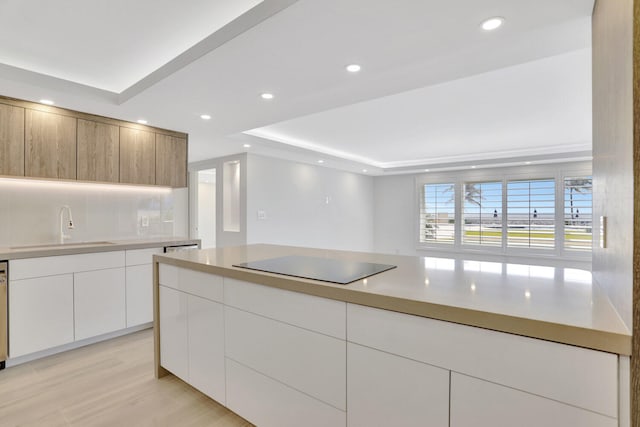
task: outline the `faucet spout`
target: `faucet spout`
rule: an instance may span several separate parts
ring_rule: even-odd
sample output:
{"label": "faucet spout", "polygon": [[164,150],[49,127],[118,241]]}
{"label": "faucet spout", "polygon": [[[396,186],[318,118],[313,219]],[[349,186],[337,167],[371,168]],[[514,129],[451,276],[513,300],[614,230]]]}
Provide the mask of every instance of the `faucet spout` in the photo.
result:
{"label": "faucet spout", "polygon": [[65,223],[63,220],[65,210],[67,213],[68,220],[66,223],[66,229],[74,229],[74,225],[72,217],[72,213],[70,208],[68,205],[64,205],[60,208],[59,215],[59,222],[60,226],[59,231],[59,243],[64,244],[65,239],[69,239],[71,236],[64,233],[64,227]]}

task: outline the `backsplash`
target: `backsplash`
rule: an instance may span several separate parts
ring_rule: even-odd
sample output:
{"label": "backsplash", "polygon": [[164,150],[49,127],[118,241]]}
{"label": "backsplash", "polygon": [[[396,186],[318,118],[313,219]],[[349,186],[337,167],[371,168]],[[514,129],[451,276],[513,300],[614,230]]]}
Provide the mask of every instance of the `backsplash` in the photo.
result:
{"label": "backsplash", "polygon": [[101,184],[1,178],[0,183],[0,247],[52,243],[57,243],[59,239],[60,221],[59,213],[62,206],[67,205],[71,208],[75,228],[70,230],[65,229],[65,233],[71,236],[67,243],[88,241],[180,236],[186,236],[188,232],[188,192],[187,188],[175,189]]}

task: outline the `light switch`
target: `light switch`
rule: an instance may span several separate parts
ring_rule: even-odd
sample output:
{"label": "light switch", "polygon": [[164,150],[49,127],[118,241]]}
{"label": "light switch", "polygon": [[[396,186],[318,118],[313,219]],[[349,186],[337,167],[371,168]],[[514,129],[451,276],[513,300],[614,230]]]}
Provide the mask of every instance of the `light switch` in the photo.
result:
{"label": "light switch", "polygon": [[267,211],[262,210],[258,210],[257,212],[257,216],[258,220],[266,220],[267,217],[266,212]]}

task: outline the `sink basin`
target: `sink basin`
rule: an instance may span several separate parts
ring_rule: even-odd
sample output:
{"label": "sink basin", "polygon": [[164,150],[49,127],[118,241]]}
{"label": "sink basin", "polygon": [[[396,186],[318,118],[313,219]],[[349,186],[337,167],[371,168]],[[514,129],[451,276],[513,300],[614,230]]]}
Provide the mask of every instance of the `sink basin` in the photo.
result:
{"label": "sink basin", "polygon": [[16,246],[9,248],[13,250],[32,249],[44,249],[65,248],[69,247],[72,248],[93,246],[100,245],[109,245],[114,244],[113,242],[103,241],[95,241],[91,242],[72,242],[61,244],[48,244],[30,245]]}

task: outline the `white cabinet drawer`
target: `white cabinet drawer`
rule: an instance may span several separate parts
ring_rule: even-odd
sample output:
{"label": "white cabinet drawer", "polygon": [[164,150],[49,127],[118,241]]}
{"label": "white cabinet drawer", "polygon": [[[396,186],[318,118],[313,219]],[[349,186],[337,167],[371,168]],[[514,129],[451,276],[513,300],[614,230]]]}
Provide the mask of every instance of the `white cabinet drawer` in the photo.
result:
{"label": "white cabinet drawer", "polygon": [[346,404],[346,345],[345,341],[296,327],[225,306],[226,356],[287,385],[340,409],[345,410]]}
{"label": "white cabinet drawer", "polygon": [[447,369],[466,374],[597,412],[612,417],[617,417],[617,357],[612,354],[451,323],[356,305],[348,303],[347,312],[348,324],[347,335],[349,341],[403,356]]}
{"label": "white cabinet drawer", "polygon": [[127,267],[128,266],[146,264],[151,264],[153,255],[163,253],[163,248],[148,248],[144,249],[126,250],[125,259]]}
{"label": "white cabinet drawer", "polygon": [[[451,427],[475,427],[480,426],[503,427],[511,427],[515,426],[524,427],[565,427],[569,426],[592,427],[618,427],[617,419],[605,416],[513,389],[452,372],[451,387]],[[577,395],[581,390],[575,389]]]}
{"label": "white cabinet drawer", "polygon": [[449,427],[449,371],[401,357],[355,344],[349,343],[347,348],[348,400],[347,424],[351,427],[386,426],[403,427],[412,427],[418,425],[434,427]]}
{"label": "white cabinet drawer", "polygon": [[185,292],[214,301],[223,302],[223,278],[220,276],[182,268],[167,264],[159,263],[159,283],[164,286]]}
{"label": "white cabinet drawer", "polygon": [[97,270],[111,268],[124,267],[125,263],[125,251],[114,251],[112,252],[105,252],[82,254],[35,258],[14,260],[10,261],[10,280],[15,280],[27,278],[49,276],[77,272]]}
{"label": "white cabinet drawer", "polygon": [[341,339],[346,339],[346,303],[338,301],[265,286],[232,279],[224,278],[224,304],[297,326],[315,331]]}
{"label": "white cabinet drawer", "polygon": [[226,366],[227,378],[227,407],[252,423],[261,427],[344,427],[346,423],[344,412],[310,397],[227,358]]}

